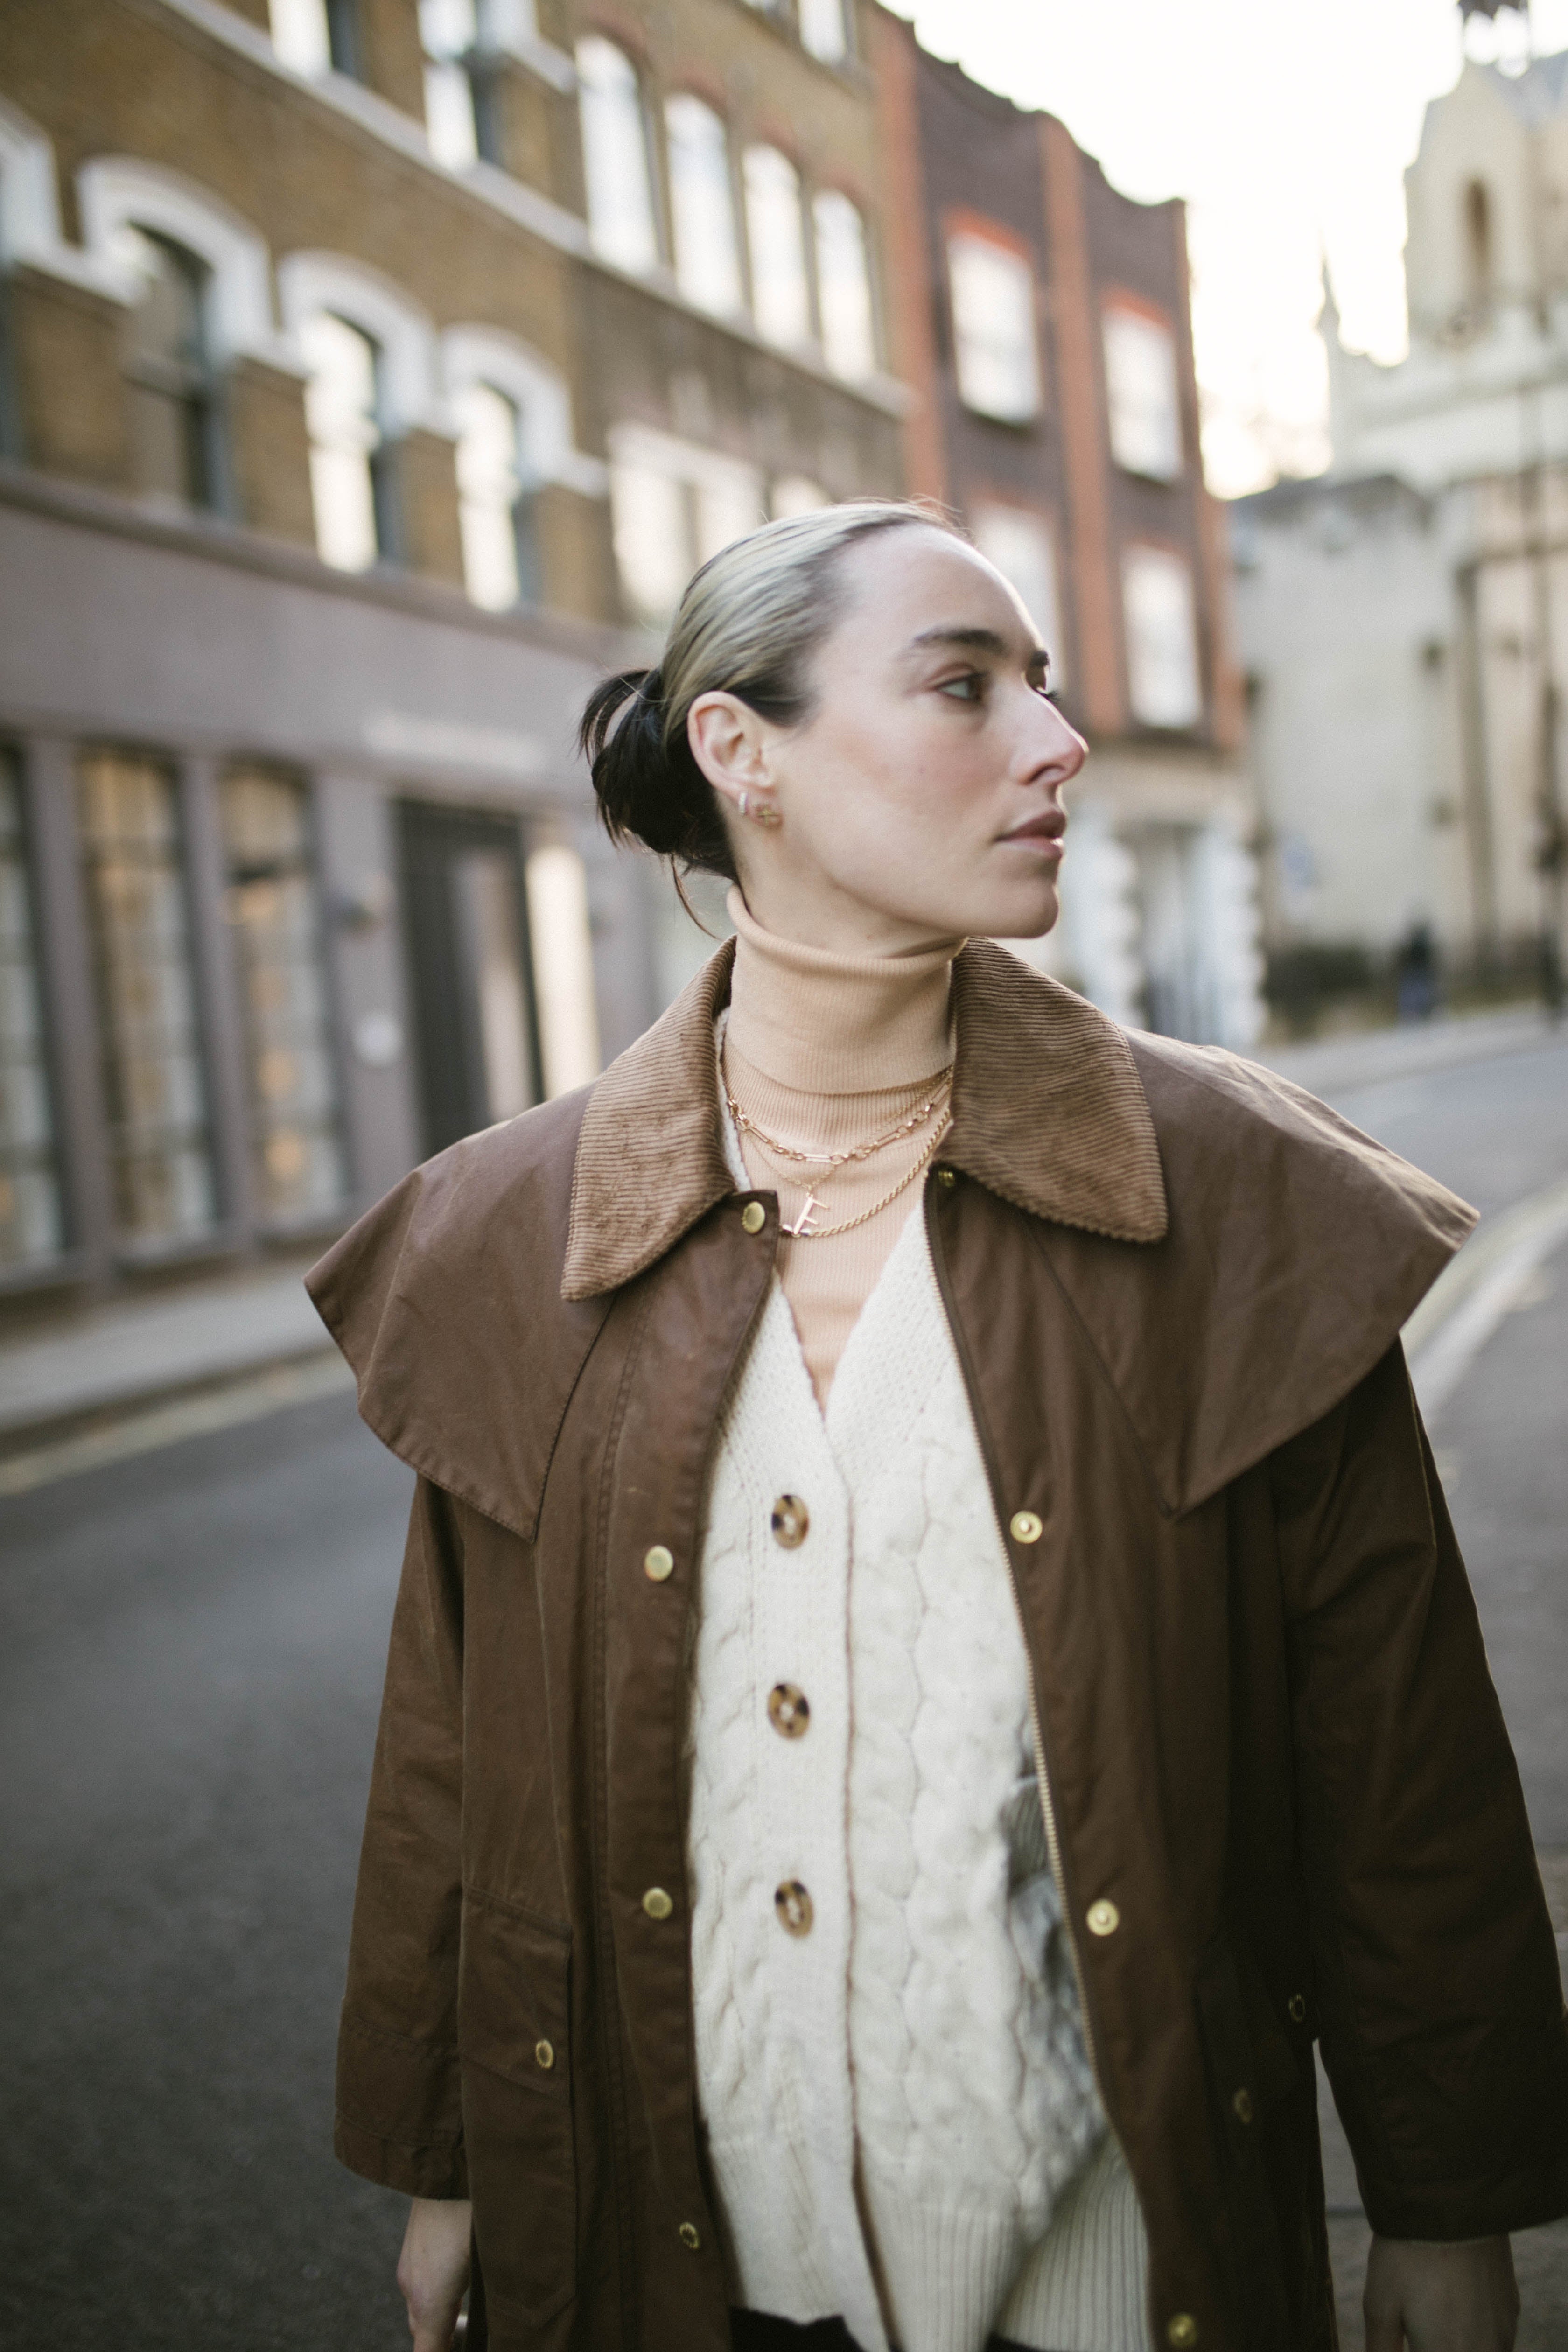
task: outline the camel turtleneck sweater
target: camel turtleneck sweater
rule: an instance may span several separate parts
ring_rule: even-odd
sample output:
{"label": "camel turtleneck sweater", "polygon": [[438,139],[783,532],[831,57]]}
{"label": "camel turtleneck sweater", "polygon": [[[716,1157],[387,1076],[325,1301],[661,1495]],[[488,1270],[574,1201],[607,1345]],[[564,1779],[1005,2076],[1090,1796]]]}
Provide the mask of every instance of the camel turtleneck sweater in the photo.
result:
{"label": "camel turtleneck sweater", "polygon": [[[951,962],[963,942],[955,938],[908,955],[844,955],[788,941],[758,925],[736,887],[727,900],[738,940],[722,1051],[725,1076],[738,1104],[771,1136],[799,1150],[835,1151],[874,1139],[928,1098],[950,1059]],[[819,1404],[824,1409],[845,1343],[922,1191],[917,1179],[862,1224],[814,1238],[781,1239],[777,1268]],[[741,1149],[752,1187],[778,1192],[784,1223],[797,1223],[811,1187],[818,1200],[813,1221],[826,1229],[862,1216],[913,1171],[928,1151],[942,1115],[940,1109],[913,1132],[865,1159],[829,1171],[779,1158],[742,1129]]]}

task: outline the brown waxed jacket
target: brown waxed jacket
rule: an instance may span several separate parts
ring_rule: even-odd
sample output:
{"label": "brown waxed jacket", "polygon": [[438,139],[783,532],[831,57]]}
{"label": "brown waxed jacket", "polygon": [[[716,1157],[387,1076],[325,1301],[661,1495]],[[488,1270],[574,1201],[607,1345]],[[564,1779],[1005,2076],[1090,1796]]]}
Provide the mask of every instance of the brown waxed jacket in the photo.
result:
{"label": "brown waxed jacket", "polygon": [[[1215,2352],[1315,2352],[1334,2343],[1311,2058],[1321,2039],[1374,2229],[1400,2238],[1459,2239],[1531,2226],[1568,2211],[1568,2044],[1556,1959],[1521,1794],[1467,1583],[1397,1343],[1399,1328],[1472,1222],[1463,1204],[1293,1087],[1225,1054],[1132,1035],[994,947],[973,942],[956,960],[954,1122],[922,1205],[1022,1612],[1096,2070],[1146,2217],[1154,2339]],[[719,1403],[769,1286],[779,1230],[775,1195],[735,1192],[723,1151],[710,1041],[731,968],[728,948],[596,1086],[460,1143],[401,1183],[317,1267],[311,1293],[357,1373],[367,1423],[420,1475],[392,1641],[342,2015],[337,2147],[354,2170],[409,2193],[473,2199],[480,2289],[470,2339],[505,2352],[728,2352],[724,2273],[696,2101],[679,1757],[688,1612]],[[663,1581],[643,1571],[652,1545],[674,1555]]]}

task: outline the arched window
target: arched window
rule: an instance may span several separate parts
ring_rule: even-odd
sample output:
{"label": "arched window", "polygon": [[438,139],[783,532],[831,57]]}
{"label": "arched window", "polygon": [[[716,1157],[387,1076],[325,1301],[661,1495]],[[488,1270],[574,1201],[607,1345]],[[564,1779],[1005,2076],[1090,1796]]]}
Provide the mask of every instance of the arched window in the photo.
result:
{"label": "arched window", "polygon": [[505,610],[538,593],[537,564],[532,527],[532,494],[524,464],[522,422],[517,403],[490,384],[475,381],[458,389],[451,401],[458,426],[456,464],[459,495],[459,518],[467,588],[471,600],[489,610]]}
{"label": "arched window", "polygon": [[310,470],[319,551],[325,562],[348,571],[363,571],[392,553],[384,436],[382,421],[381,352],[374,339],[335,314],[322,310],[301,322],[300,340],[310,373],[306,394]]}
{"label": "arched window", "polygon": [[1492,288],[1493,244],[1490,196],[1486,182],[1472,178],[1465,186],[1463,202],[1464,220],[1464,248],[1466,260],[1468,301],[1474,310],[1483,310],[1489,301]]}
{"label": "arched window", "polygon": [[1026,255],[986,234],[961,229],[948,238],[948,261],[955,365],[961,399],[971,411],[1015,424],[1027,422],[1040,406],[1034,279]]}
{"label": "arched window", "polygon": [[201,259],[172,240],[127,223],[115,238],[116,257],[135,273],[139,297],[127,316],[124,367],[129,389],[134,473],[138,488],[202,509],[218,506],[216,393],[208,323],[208,270]]}
{"label": "arched window", "polygon": [[742,291],[728,139],[724,122],[709,106],[689,93],[670,97],[665,108],[676,273],[680,289],[694,304],[718,315],[731,315],[742,308]]}
{"label": "arched window", "polygon": [[595,248],[605,259],[634,272],[654,267],[659,258],[653,205],[647,132],[640,85],[631,60],[613,44],[595,35],[579,41],[575,53],[590,233]]}
{"label": "arched window", "polygon": [[830,370],[849,380],[862,379],[876,372],[877,353],[865,225],[859,210],[847,197],[834,190],[819,191],[813,203],[820,331],[824,353]]}
{"label": "arched window", "polygon": [[756,144],[746,151],[743,172],[752,312],[759,332],[784,346],[796,346],[811,340],[810,296],[805,249],[800,180],[792,163],[774,147]]}

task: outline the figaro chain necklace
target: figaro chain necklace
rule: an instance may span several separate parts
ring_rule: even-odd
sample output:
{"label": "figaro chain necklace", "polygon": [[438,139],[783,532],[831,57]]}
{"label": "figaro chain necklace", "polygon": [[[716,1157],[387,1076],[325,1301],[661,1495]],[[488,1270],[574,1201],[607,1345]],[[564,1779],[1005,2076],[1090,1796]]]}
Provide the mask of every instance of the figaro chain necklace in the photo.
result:
{"label": "figaro chain necklace", "polygon": [[877,1139],[834,1153],[809,1153],[784,1144],[765,1132],[738,1104],[725,1071],[722,1080],[728,1107],[738,1129],[750,1135],[765,1157],[776,1154],[798,1163],[837,1170],[852,1161],[861,1161],[915,1131],[942,1106],[936,1126],[912,1167],[887,1192],[865,1210],[826,1226],[814,1222],[819,1202],[815,1190],[807,1184],[805,1202],[794,1223],[781,1223],[781,1233],[792,1239],[826,1238],[853,1231],[878,1215],[921,1176],[952,1125],[952,1114],[942,1099],[952,1073],[952,1064],[939,1074],[931,1096]]}

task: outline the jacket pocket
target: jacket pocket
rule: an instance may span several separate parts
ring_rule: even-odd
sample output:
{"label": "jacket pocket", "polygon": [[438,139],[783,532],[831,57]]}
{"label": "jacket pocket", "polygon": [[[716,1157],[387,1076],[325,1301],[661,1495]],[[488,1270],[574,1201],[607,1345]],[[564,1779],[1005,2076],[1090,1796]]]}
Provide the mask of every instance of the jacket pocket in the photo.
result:
{"label": "jacket pocket", "polygon": [[570,2010],[570,1932],[488,1894],[465,1889],[458,1985],[458,2037],[465,2143],[476,2232],[489,2304],[540,2326],[563,2308],[575,2294],[576,2185],[571,2082]]}

